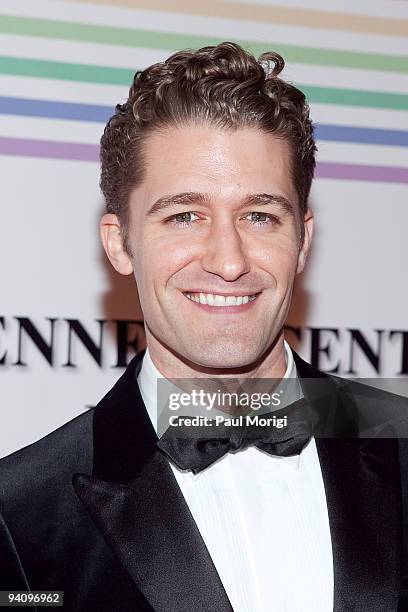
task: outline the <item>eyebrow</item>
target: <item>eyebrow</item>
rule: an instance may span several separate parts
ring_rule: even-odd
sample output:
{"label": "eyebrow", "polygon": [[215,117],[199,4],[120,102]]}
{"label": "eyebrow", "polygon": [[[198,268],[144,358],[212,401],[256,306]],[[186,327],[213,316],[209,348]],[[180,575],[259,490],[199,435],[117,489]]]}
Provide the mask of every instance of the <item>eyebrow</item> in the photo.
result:
{"label": "eyebrow", "polygon": [[[164,196],[158,199],[151,207],[147,213],[147,216],[152,216],[167,209],[182,205],[186,205],[209,204],[210,198],[205,194],[194,192],[185,192],[176,194]],[[255,205],[259,206],[276,205],[280,206],[285,213],[295,216],[295,211],[293,206],[289,200],[283,196],[275,194],[261,193],[256,194],[251,194],[247,196],[242,200],[241,205],[243,207]]]}

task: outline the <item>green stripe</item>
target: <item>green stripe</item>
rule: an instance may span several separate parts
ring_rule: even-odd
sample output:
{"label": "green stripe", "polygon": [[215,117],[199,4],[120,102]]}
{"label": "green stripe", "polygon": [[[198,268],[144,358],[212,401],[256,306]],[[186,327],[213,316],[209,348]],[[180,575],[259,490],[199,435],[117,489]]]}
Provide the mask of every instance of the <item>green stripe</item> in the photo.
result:
{"label": "green stripe", "polygon": [[63,80],[112,85],[130,86],[134,75],[134,71],[129,69],[115,68],[82,64],[75,64],[22,58],[6,57],[0,57],[0,73],[5,74]]}
{"label": "green stripe", "polygon": [[[72,23],[68,22],[11,16],[0,16],[0,32],[32,36],[123,46],[173,50],[219,44],[222,39],[197,35],[156,32],[135,29],[96,25]],[[301,47],[270,42],[260,42],[234,39],[257,55],[272,49],[281,53],[287,62],[332,66],[336,66],[393,72],[408,72],[408,57],[384,55],[373,53],[358,53],[349,51]]]}
{"label": "green stripe", "polygon": [[[21,58],[0,57],[0,74],[8,74],[24,76],[102,84],[124,86],[129,87],[135,71],[129,69],[73,64]],[[315,103],[358,106],[399,110],[408,110],[408,94],[387,93],[323,87],[298,84],[296,85],[306,94],[310,102]]]}
{"label": "green stripe", "polygon": [[299,89],[305,93],[309,101],[314,103],[331,104],[349,106],[360,106],[374,108],[380,108],[398,110],[408,110],[408,94],[402,94],[345,89],[314,86],[299,84],[295,84]]}

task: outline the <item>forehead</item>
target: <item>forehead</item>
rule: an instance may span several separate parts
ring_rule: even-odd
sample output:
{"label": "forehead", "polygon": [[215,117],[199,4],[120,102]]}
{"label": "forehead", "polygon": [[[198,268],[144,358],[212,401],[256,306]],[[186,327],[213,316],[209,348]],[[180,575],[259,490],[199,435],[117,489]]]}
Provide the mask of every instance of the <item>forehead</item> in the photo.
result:
{"label": "forehead", "polygon": [[290,150],[288,142],[254,128],[243,128],[229,130],[205,124],[203,125],[184,125],[180,127],[170,127],[153,133],[146,138],[144,150],[145,171],[143,181],[136,189],[139,199],[151,201],[171,192],[201,191],[212,197],[229,199],[250,193],[271,192],[284,197],[296,205],[297,197],[290,169]]}

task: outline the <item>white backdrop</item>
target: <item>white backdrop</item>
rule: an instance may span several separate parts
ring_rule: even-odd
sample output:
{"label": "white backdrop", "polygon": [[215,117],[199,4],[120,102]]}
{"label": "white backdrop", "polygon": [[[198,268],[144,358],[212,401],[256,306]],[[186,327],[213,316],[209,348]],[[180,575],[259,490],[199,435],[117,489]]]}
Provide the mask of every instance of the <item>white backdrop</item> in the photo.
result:
{"label": "white backdrop", "polygon": [[[219,40],[260,41],[270,48],[289,44],[286,77],[305,86],[310,95],[313,119],[318,123],[319,171],[310,199],[316,215],[316,235],[307,270],[298,283],[288,325],[299,330],[300,340],[292,330],[286,337],[306,359],[329,371],[336,367],[340,375],[392,377],[408,375],[407,273],[408,181],[408,43],[399,24],[408,22],[408,7],[406,2],[355,2],[352,9],[341,2],[303,2],[316,22],[302,24],[302,1],[284,3],[295,10],[283,23],[274,24],[272,12],[260,18],[225,12],[229,3],[220,2],[220,19],[194,8],[187,14],[179,2],[155,3],[155,10],[147,11],[139,1],[114,4],[39,0],[35,3],[0,0],[0,200],[1,204],[0,277],[0,457],[43,436],[97,402],[124,370],[118,363],[118,325],[123,336],[126,321],[141,321],[132,279],[116,276],[105,262],[99,242],[98,221],[103,209],[98,183],[97,145],[104,126],[103,107],[110,108],[127,96],[126,68],[135,70],[165,57],[174,49],[186,47],[185,32],[205,42],[210,34]],[[347,16],[359,15],[341,30],[327,22],[329,11]],[[128,337],[143,346],[140,324],[128,323]],[[75,332],[79,324],[94,343],[93,356]],[[321,50],[312,57],[296,59],[296,45]],[[363,337],[379,358],[375,368],[361,346]],[[134,42],[124,45],[119,29],[135,29]],[[242,3],[243,7],[275,8],[275,2]],[[117,29],[98,38],[101,24]],[[70,329],[72,366],[67,368]],[[65,30],[55,28],[58,23],[68,24]],[[99,83],[97,67],[104,71]],[[329,54],[339,50],[339,58]],[[128,358],[134,353],[129,345]],[[91,28],[83,32],[81,24]]]}

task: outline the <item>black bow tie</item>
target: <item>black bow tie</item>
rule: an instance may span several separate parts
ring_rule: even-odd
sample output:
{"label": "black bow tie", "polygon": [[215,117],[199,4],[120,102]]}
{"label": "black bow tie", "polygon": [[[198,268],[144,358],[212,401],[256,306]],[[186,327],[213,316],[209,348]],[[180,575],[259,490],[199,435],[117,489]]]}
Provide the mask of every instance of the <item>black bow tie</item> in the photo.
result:
{"label": "black bow tie", "polygon": [[[157,443],[158,448],[178,467],[183,470],[190,470],[195,474],[199,473],[229,452],[234,453],[245,449],[251,445],[271,455],[284,457],[298,455],[311,438],[315,424],[315,419],[311,410],[305,399],[301,398],[286,408],[260,415],[258,424],[249,424],[246,416],[241,417],[243,424],[236,425],[216,424],[212,421],[212,425],[202,426],[189,426],[182,425],[169,427]],[[275,427],[273,423],[286,416],[287,426],[280,428]],[[263,424],[263,418],[271,420],[267,424]]]}

